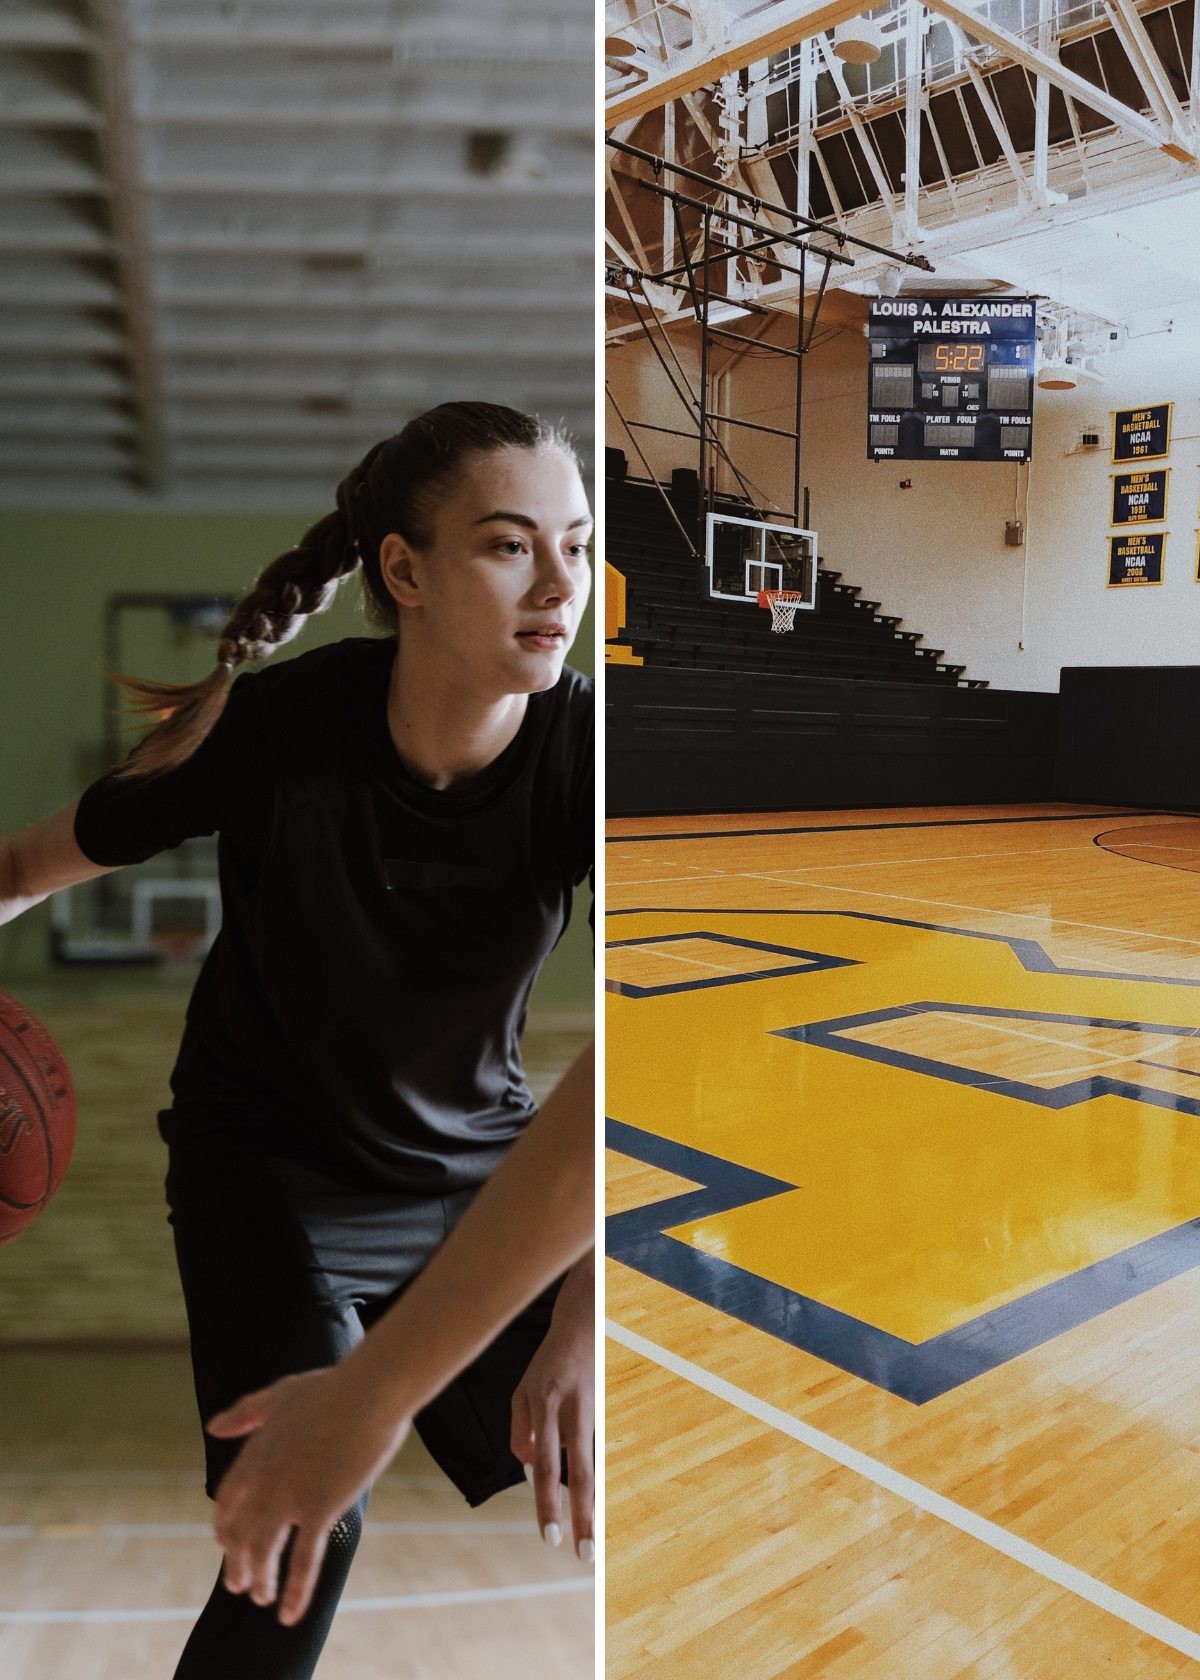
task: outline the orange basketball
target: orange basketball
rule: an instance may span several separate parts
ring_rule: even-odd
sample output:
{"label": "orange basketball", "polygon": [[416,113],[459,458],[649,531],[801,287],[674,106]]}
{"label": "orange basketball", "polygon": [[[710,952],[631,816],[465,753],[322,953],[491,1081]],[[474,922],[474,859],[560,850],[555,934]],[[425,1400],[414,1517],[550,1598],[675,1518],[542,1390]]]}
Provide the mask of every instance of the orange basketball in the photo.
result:
{"label": "orange basketball", "polygon": [[0,1245],[11,1240],[36,1218],[61,1184],[71,1157],[76,1133],[76,1106],[73,1086],[63,1056],[45,1028],[16,1000],[0,991]]}

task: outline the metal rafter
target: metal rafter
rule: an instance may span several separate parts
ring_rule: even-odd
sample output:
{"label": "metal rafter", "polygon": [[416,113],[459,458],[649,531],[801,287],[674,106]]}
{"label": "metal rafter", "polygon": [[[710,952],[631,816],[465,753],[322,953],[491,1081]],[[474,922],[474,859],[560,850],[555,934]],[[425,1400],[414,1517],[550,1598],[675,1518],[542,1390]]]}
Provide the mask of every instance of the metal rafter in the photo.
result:
{"label": "metal rafter", "polygon": [[[959,71],[981,91],[985,110],[1022,203],[1043,209],[1060,204],[1065,194],[1050,188],[1051,155],[1061,170],[1062,148],[1049,145],[1050,87],[1062,91],[1075,142],[1074,153],[1089,190],[1097,187],[1094,140],[1084,143],[1075,109],[1076,101],[1156,153],[1164,164],[1195,164],[1200,152],[1200,28],[1192,33],[1191,112],[1185,118],[1133,0],[1121,0],[1124,26],[1118,37],[1144,87],[1154,119],[1062,65],[1057,52],[1062,41],[1088,38],[1116,24],[1099,18],[1057,32],[1051,15],[1039,18],[1036,46],[998,26],[965,0],[930,0],[929,10],[993,51],[995,58],[982,74],[977,53],[971,65],[959,60]],[[768,48],[782,52],[789,29],[797,41],[862,9],[849,5],[836,16],[815,0],[793,1],[764,7],[745,21],[731,16],[729,38],[706,72],[707,83],[740,59],[743,65],[761,61]],[[888,111],[907,107],[912,89],[904,85],[901,98],[875,103],[851,99],[843,88],[840,119],[818,126],[816,140],[843,127],[855,132],[895,239],[899,239],[898,208],[886,177],[881,180],[869,134],[860,131]],[[994,72],[1016,63],[1033,82],[1034,154],[1028,163],[1019,156],[989,83]],[[787,150],[796,157],[804,135],[794,133],[740,161],[743,177],[749,179],[751,162],[770,179],[767,159]],[[845,213],[818,142],[814,148],[837,223],[844,228],[861,224],[870,210]],[[975,213],[954,183],[932,112],[929,127],[947,180],[953,218]],[[678,79],[686,69],[694,84],[703,68],[677,52],[662,74]],[[920,91],[921,106],[928,111],[930,93],[952,89],[956,78],[942,77]],[[1131,164],[1147,175],[1147,165],[1137,165],[1137,153],[1123,154],[1116,175],[1127,178]],[[1106,159],[1100,178],[1107,188],[1118,160],[1101,146],[1100,155]],[[916,220],[906,182],[902,222],[906,233]],[[982,178],[993,173],[983,162],[968,118],[967,131]],[[652,108],[655,83],[637,90],[642,109]],[[693,92],[690,99],[702,111],[702,95]],[[610,116],[621,100],[609,102]],[[1111,11],[1118,0],[1106,0]]]}
{"label": "metal rafter", "polygon": [[1191,145],[1187,121],[1143,21],[1130,0],[1103,0],[1104,9],[1147,96],[1148,101],[1160,124],[1175,135],[1185,149]]}
{"label": "metal rafter", "polygon": [[1194,163],[1198,160],[1194,141],[1189,140],[1187,144],[1074,72],[1053,58],[992,22],[962,0],[928,0],[930,10],[958,26],[965,34],[993,48],[1035,75],[1044,76],[1047,81],[1136,138],[1181,162]]}
{"label": "metal rafter", "polygon": [[906,23],[905,143],[906,147],[904,233],[910,245],[919,239],[920,139],[923,98],[922,85],[922,65],[924,8],[914,0],[908,0]]}
{"label": "metal rafter", "polygon": [[898,239],[902,236],[897,217],[894,195],[866,126],[854,105],[840,64],[823,35],[818,40],[819,49],[841,98],[852,128],[884,207],[893,225],[893,237]]}
{"label": "metal rafter", "polygon": [[982,108],[1016,183],[1019,199],[1027,203],[1033,201],[1031,190],[1005,122],[987,87],[986,82],[973,55],[969,51],[963,54],[963,60]]}
{"label": "metal rafter", "polygon": [[698,45],[674,56],[667,66],[637,89],[621,93],[606,102],[606,127],[657,109],[666,102],[700,90],[728,72],[742,69],[758,60],[768,58],[857,15],[862,8],[862,0],[784,0],[756,14],[737,29],[730,27],[730,39],[711,52]]}

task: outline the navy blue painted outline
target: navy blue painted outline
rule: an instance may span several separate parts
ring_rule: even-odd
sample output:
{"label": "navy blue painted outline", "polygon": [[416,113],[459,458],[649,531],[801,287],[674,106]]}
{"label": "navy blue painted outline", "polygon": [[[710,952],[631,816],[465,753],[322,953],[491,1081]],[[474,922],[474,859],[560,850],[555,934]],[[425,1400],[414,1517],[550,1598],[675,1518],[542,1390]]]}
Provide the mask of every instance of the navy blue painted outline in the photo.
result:
{"label": "navy blue painted outline", "polygon": [[1135,974],[1128,971],[1110,971],[1060,967],[1035,940],[866,912],[834,909],[788,909],[775,906],[745,909],[678,906],[643,906],[606,911],[606,916],[651,915],[754,916],[818,916],[860,920],[942,933],[1007,945],[1027,972],[1065,976],[1200,988],[1200,979]]}
{"label": "navy blue painted outline", "polygon": [[[699,1183],[702,1189],[607,1220],[608,1254],[644,1275],[915,1404],[921,1405],[1162,1283],[1200,1266],[1200,1219],[1193,1220],[1071,1274],[923,1344],[913,1344],[668,1236],[666,1229],[798,1188],[617,1121],[608,1121],[610,1148]],[[608,915],[718,915],[831,916],[935,931],[1007,945],[1027,972],[1158,985],[1200,986],[1200,980],[1059,967],[1036,941],[865,912],[779,908],[714,910],[710,907],[648,906],[610,911]],[[1163,1030],[1178,1034],[1187,1030],[1174,1025]]]}
{"label": "navy blue painted outline", "polygon": [[[1093,837],[1092,844],[1099,849],[1105,850],[1107,855],[1121,858],[1125,861],[1143,863],[1153,867],[1165,867],[1181,872],[1196,873],[1187,866],[1161,861],[1127,857],[1124,853],[1115,850],[1102,843],[1109,836],[1121,831],[1117,829],[1111,829]],[[1176,815],[1190,815],[1186,812],[1175,812]],[[1151,812],[1146,815],[1161,815],[1162,813]]]}
{"label": "navy blue painted outline", "polygon": [[667,1235],[667,1229],[792,1191],[798,1187],[611,1119],[606,1122],[606,1145],[616,1152],[697,1182],[701,1188],[608,1218],[606,1249],[612,1258],[674,1290],[910,1402],[921,1406],[1127,1301],[1200,1265],[1200,1219],[1195,1219],[1073,1273],[949,1331],[916,1345]]}
{"label": "navy blue painted outline", "polygon": [[802,962],[749,972],[649,987],[638,986],[631,982],[606,979],[605,990],[637,999],[718,987],[801,973],[822,972],[837,968],[857,965],[859,960],[840,957],[724,935],[706,930],[693,930],[607,942],[606,950],[674,942],[684,939],[705,939],[718,943],[802,958]]}
{"label": "navy blue painted outline", "polygon": [[988,1074],[976,1070],[840,1036],[850,1029],[927,1013],[939,1012],[1098,1027],[1200,1039],[1200,1029],[1107,1018],[989,1006],[923,1001],[775,1030],[770,1035],[810,1044],[1058,1111],[1106,1095],[1116,1095],[1200,1118],[1200,1099],[1180,1095],[1099,1074],[1049,1088]]}
{"label": "navy blue painted outline", "polygon": [[674,840],[694,840],[805,834],[1004,825],[1093,820],[1122,816],[1161,816],[1181,813],[1167,811],[1131,809],[1127,811],[1106,811],[1040,816],[975,819],[941,819],[925,821],[804,826],[798,827],[663,833],[640,835],[614,835],[605,837],[605,844],[640,844]]}

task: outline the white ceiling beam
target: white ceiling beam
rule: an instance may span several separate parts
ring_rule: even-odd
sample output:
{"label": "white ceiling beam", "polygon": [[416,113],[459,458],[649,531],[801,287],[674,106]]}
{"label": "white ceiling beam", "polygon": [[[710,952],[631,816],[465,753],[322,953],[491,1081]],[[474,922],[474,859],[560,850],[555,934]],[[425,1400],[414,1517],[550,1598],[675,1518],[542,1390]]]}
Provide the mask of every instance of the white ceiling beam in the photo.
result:
{"label": "white ceiling beam", "polygon": [[769,58],[809,37],[817,35],[860,14],[864,0],[781,0],[780,4],[765,7],[744,23],[732,26],[729,40],[716,51],[702,43],[672,57],[671,63],[636,88],[605,101],[605,128],[640,116],[715,82],[724,74],[745,68],[757,60]]}
{"label": "white ceiling beam", "polygon": [[[1035,83],[1035,134],[1033,194],[1039,208],[1045,208],[1050,201],[1048,196],[1049,124],[1049,103],[1050,85],[1044,76],[1037,76]],[[1039,0],[1038,49],[1049,56],[1053,47],[1053,24],[1054,0]]]}
{"label": "white ceiling beam", "polygon": [[1067,68],[1055,59],[990,21],[961,0],[927,0],[929,10],[953,23],[972,38],[994,48],[1012,62],[1045,79],[1065,93],[1131,135],[1182,163],[1196,163],[1197,154],[1147,118]]}
{"label": "white ceiling beam", "polygon": [[[249,322],[242,332],[213,332],[202,337],[177,331],[164,339],[163,352],[171,357],[197,359],[235,357],[249,354],[283,360],[337,358],[369,364],[374,360],[413,358],[417,362],[467,363],[492,362],[528,367],[591,358],[593,343],[590,331],[565,342],[560,338],[551,351],[538,344],[489,341],[486,336],[435,343],[416,324],[409,332],[358,338],[350,334],[318,336],[300,328],[292,335],[277,333],[267,340]],[[21,341],[14,347],[54,351],[54,333],[46,331],[42,336]],[[69,347],[93,350],[112,346],[80,342]],[[7,334],[0,334],[0,346],[8,346]]]}
{"label": "white ceiling beam", "polygon": [[[168,403],[292,404],[313,397],[346,397],[359,408],[381,408],[407,403],[427,404],[435,399],[443,376],[440,370],[431,378],[405,360],[398,368],[339,369],[335,364],[330,370],[297,369],[286,361],[261,369],[262,358],[257,358],[258,370],[248,367],[242,358],[230,369],[183,370],[168,364],[165,376],[165,396]],[[556,378],[554,369],[533,363],[526,387],[537,390],[547,401],[590,404],[593,400],[592,382],[567,375]],[[503,388],[512,391],[512,369],[492,369],[482,365],[475,382],[480,391]]]}
{"label": "white ceiling beam", "polygon": [[29,362],[21,362],[9,355],[0,378],[0,396],[7,399],[19,396],[37,399],[122,400],[128,396],[128,381],[106,368],[85,362],[70,365]]}
{"label": "white ceiling beam", "polygon": [[[464,315],[475,318],[484,310],[513,321],[531,315],[592,319],[591,296],[581,297],[581,288],[538,294],[519,289],[457,292],[445,288],[425,292],[366,293],[318,291],[288,293],[248,288],[239,291],[197,288],[186,290],[158,286],[154,297],[159,311],[203,311],[256,315],[265,312],[321,314],[371,330],[382,316],[398,322],[408,315]],[[0,277],[0,305],[44,306],[59,309],[120,308],[123,296],[116,287],[97,282],[28,279]]]}
{"label": "white ceiling beam", "polygon": [[66,311],[42,311],[35,317],[28,313],[23,320],[10,308],[0,316],[0,350],[6,355],[45,355],[59,357],[78,354],[122,357],[127,351],[127,342],[121,330]]}
{"label": "white ceiling beam", "polygon": [[1147,96],[1148,101],[1160,124],[1174,136],[1186,150],[1191,143],[1186,118],[1143,21],[1131,0],[1103,0],[1104,9]]}
{"label": "white ceiling beam", "polygon": [[[423,196],[491,204],[496,198],[592,201],[593,187],[590,177],[568,179],[434,176],[429,174],[354,175],[313,177],[260,174],[180,174],[157,173],[144,178],[145,191],[163,195],[234,198],[276,196],[291,199],[372,199]],[[79,189],[38,186],[37,191],[62,191]],[[0,190],[9,190],[5,178],[0,175]]]}
{"label": "white ceiling beam", "polygon": [[[154,254],[161,257],[202,255],[229,258],[366,256],[369,271],[411,267],[415,269],[446,262],[460,270],[473,263],[493,264],[543,262],[554,260],[590,261],[595,251],[594,237],[566,231],[560,234],[532,233],[525,237],[465,233],[460,237],[422,237],[418,244],[408,237],[366,235],[361,238],[312,234],[299,227],[294,233],[229,236],[216,226],[211,231],[183,234],[155,233],[152,239]],[[4,233],[0,229],[0,249],[4,244]]]}
{"label": "white ceiling beam", "polygon": [[[337,105],[277,105],[157,103],[143,106],[136,112],[140,123],[164,127],[176,126],[238,128],[301,127],[308,131],[325,128],[403,130],[407,129],[516,130],[527,132],[593,133],[595,128],[590,108],[576,99],[564,98],[558,106],[545,99],[533,107],[526,90],[508,101],[457,103],[430,93],[421,100],[385,101],[374,107],[360,103]],[[0,121],[18,120],[4,116]]]}
{"label": "white ceiling beam", "polygon": [[[818,35],[859,14],[863,0],[784,0],[755,14],[750,29],[731,33],[731,39],[716,53],[695,48],[674,57],[672,63],[641,86],[605,103],[605,126],[646,114],[668,102],[715,82],[720,76],[782,51],[808,37]],[[1184,163],[1196,162],[1195,144],[1186,144],[1041,51],[985,18],[962,0],[927,0],[929,10],[954,22],[974,39],[991,46],[1014,63],[1020,64],[1137,138]]]}
{"label": "white ceiling beam", "polygon": [[131,450],[120,440],[97,438],[73,439],[64,444],[55,439],[33,439],[0,437],[0,470],[7,474],[17,469],[54,471],[72,479],[83,473],[109,470],[127,474],[132,461]]}
{"label": "white ceiling beam", "polygon": [[82,278],[74,282],[68,278],[28,277],[0,275],[0,306],[50,307],[57,309],[119,309],[122,301],[120,292],[114,284]]}
{"label": "white ceiling beam", "polygon": [[27,50],[55,50],[72,49],[82,51],[94,51],[95,41],[92,32],[62,12],[46,10],[12,11],[0,19],[0,49]]}
{"label": "white ceiling beam", "polygon": [[17,197],[42,197],[59,195],[89,198],[106,198],[110,190],[108,182],[100,174],[89,168],[68,163],[52,163],[30,162],[0,168],[0,193]]}
{"label": "white ceiling beam", "polygon": [[973,55],[968,51],[962,57],[983,110],[1016,184],[1019,198],[1022,202],[1029,203],[1033,202],[1033,194],[1003,117],[995,103],[987,86],[986,81]]}
{"label": "white ceiling beam", "polygon": [[84,102],[65,96],[46,96],[42,97],[12,98],[0,105],[0,128],[7,129],[27,127],[93,129],[100,125],[99,114]]}
{"label": "white ceiling beam", "polygon": [[[919,240],[920,147],[921,121],[923,102],[923,34],[924,10],[913,1],[909,0],[906,19],[905,150],[904,233],[910,247]],[[930,129],[936,128],[931,117]]]}
{"label": "white ceiling beam", "polygon": [[52,438],[82,436],[133,439],[136,429],[133,419],[113,409],[98,406],[88,409],[77,403],[69,405],[47,403],[39,407],[26,401],[18,406],[0,401],[0,437]]}
{"label": "white ceiling beam", "polygon": [[480,17],[462,18],[458,27],[417,23],[383,30],[364,21],[339,23],[328,6],[294,24],[281,21],[282,11],[259,22],[247,17],[232,22],[216,17],[203,19],[179,12],[172,22],[138,22],[133,34],[135,47],[160,49],[281,50],[330,59],[391,62],[394,67],[483,63],[501,67],[578,66],[591,72],[594,62],[593,28],[510,19],[490,28]]}
{"label": "white ceiling beam", "polygon": [[883,205],[892,223],[894,242],[901,242],[903,235],[897,216],[895,198],[868,130],[856,108],[847,86],[841,64],[823,35],[818,38],[819,49],[835,85]]}

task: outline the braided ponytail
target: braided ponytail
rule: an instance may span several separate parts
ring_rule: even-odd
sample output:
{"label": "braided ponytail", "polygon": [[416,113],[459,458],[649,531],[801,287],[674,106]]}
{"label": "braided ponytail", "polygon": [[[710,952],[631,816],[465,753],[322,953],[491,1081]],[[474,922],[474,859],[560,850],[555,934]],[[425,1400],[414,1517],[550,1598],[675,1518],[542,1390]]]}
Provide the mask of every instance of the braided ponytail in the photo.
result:
{"label": "braided ponytail", "polygon": [[219,640],[217,668],[200,683],[181,685],[156,683],[108,672],[136,713],[162,720],[114,774],[119,779],[147,779],[171,771],[192,756],[222,715],[236,666],[264,659],[298,634],[309,616],[329,609],[339,585],[362,565],[366,614],[377,627],[395,632],[398,625],[397,607],[382,580],[379,552],[384,537],[394,531],[416,548],[425,548],[431,540],[430,515],[434,493],[445,489],[467,456],[507,447],[555,447],[577,458],[567,436],[531,416],[490,403],[447,403],[410,422],[400,433],[374,446],[338,487],[336,510],[313,525],[295,547],[269,563],[229,618]]}

